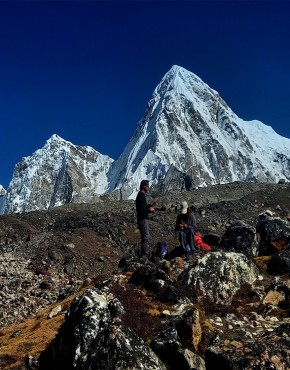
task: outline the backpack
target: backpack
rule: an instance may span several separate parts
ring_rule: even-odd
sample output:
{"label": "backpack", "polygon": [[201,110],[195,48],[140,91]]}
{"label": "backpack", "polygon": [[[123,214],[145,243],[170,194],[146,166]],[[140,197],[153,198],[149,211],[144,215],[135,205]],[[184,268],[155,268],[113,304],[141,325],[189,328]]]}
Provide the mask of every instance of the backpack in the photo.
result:
{"label": "backpack", "polygon": [[194,237],[196,246],[198,249],[200,251],[206,253],[204,252],[209,252],[211,249],[211,247],[207,244],[203,242],[202,237],[200,233],[195,233]]}
{"label": "backpack", "polygon": [[152,252],[152,256],[155,257],[157,257],[163,259],[168,255],[168,248],[165,242],[164,241],[162,242],[158,242],[154,248]]}

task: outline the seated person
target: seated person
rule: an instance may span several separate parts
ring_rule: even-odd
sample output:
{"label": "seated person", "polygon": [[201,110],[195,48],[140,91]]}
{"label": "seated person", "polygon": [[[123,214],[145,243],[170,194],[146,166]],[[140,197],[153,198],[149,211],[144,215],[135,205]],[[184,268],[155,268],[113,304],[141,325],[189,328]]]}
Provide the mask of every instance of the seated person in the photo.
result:
{"label": "seated person", "polygon": [[196,249],[194,237],[196,226],[196,219],[194,214],[192,210],[188,205],[186,201],[181,202],[181,211],[176,220],[175,231],[179,233],[179,240],[183,249],[187,252],[194,251],[198,250]]}

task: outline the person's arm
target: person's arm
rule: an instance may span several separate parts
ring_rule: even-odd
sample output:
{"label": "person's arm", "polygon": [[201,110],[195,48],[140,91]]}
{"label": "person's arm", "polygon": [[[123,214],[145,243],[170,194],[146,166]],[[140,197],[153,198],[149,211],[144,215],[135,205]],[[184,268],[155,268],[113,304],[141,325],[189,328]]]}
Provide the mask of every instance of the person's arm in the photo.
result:
{"label": "person's arm", "polygon": [[155,212],[155,208],[153,206],[158,202],[158,198],[154,198],[156,199],[153,199],[151,203],[148,205],[149,211],[149,213],[153,213]]}
{"label": "person's arm", "polygon": [[179,231],[182,230],[185,224],[182,218],[182,216],[180,213],[177,217],[176,221],[175,230],[175,231]]}
{"label": "person's arm", "polygon": [[139,213],[145,216],[147,214],[155,212],[155,210],[151,205],[150,203],[149,205],[147,204],[146,195],[143,193],[139,195],[136,201],[136,205],[138,209]]}
{"label": "person's arm", "polygon": [[190,214],[188,218],[188,224],[187,226],[188,228],[193,230],[193,232],[196,228],[196,219],[194,215],[192,214]]}
{"label": "person's arm", "polygon": [[154,198],[151,203],[150,206],[151,207],[153,207],[156,203],[157,205],[158,199],[158,198]]}

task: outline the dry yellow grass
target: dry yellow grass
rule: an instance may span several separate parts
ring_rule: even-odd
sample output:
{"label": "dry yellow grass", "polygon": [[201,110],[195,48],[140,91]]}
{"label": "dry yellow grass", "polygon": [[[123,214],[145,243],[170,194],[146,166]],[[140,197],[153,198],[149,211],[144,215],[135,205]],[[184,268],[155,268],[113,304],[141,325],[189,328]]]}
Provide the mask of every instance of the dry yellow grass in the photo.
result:
{"label": "dry yellow grass", "polygon": [[[56,335],[60,327],[64,323],[65,312],[69,307],[75,296],[70,296],[63,301],[53,305],[34,316],[24,322],[0,330],[0,366],[1,370],[12,370],[20,369],[28,357],[29,356],[36,358],[38,358],[41,352],[49,345]],[[59,314],[49,319],[50,312],[60,304],[62,309]],[[81,294],[83,291],[82,289],[77,295]]]}

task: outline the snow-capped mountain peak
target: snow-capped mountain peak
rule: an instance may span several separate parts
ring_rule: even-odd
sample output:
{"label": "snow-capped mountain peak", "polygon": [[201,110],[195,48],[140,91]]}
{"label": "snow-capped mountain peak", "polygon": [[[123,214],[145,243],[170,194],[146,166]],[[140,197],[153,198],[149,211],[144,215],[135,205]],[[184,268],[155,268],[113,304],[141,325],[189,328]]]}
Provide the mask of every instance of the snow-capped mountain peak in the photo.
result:
{"label": "snow-capped mountain peak", "polygon": [[46,142],[43,148],[37,150],[32,156],[23,158],[21,162],[16,165],[11,183],[9,185],[7,192],[6,213],[20,212],[42,209],[47,209],[67,203],[74,202],[92,202],[97,200],[99,195],[104,193],[107,189],[108,184],[107,177],[107,173],[113,161],[114,160],[101,154],[89,146],[77,146],[57,135],[53,135]]}
{"label": "snow-capped mountain peak", "polygon": [[141,179],[150,179],[151,184],[163,191],[188,189],[213,184],[243,181],[276,182],[280,179],[290,180],[290,140],[279,135],[270,127],[256,120],[244,121],[235,114],[217,92],[211,88],[197,76],[184,68],[174,65],[164,76],[155,89],[143,117],[139,122],[135,132],[119,158],[115,161],[90,147],[77,146],[55,135],[48,139],[43,148],[38,150],[30,157],[23,158],[16,166],[12,180],[7,191],[7,202],[5,212],[19,212],[38,209],[46,209],[70,202],[89,202],[96,201],[100,195],[110,191],[117,198],[127,199],[136,197]]}
{"label": "snow-capped mountain peak", "polygon": [[[244,181],[276,181],[280,178],[290,179],[289,157],[290,153],[290,140],[282,137],[277,134],[269,127],[258,121],[243,121],[232,111],[216,91],[212,89],[197,76],[181,67],[174,65],[165,75],[154,91],[148,107],[133,136],[119,159],[115,161],[110,172],[110,190],[120,189],[120,196],[134,198],[138,188],[139,181],[143,178],[147,178],[154,184],[165,182],[167,189],[172,186],[166,182],[166,176],[170,173],[170,180],[176,187],[176,181],[172,181],[173,172],[176,172],[181,187],[204,186],[211,184],[232,182],[237,180]],[[185,177],[187,182],[185,186]]]}

